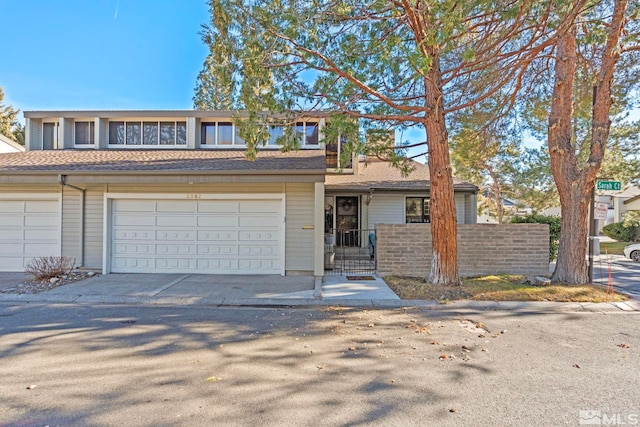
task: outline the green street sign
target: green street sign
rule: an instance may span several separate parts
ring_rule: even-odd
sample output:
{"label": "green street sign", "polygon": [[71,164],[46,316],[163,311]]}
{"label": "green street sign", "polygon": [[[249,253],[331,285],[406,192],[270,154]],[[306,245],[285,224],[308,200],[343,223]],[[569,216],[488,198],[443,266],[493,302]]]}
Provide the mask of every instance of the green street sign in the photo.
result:
{"label": "green street sign", "polygon": [[607,190],[620,191],[621,189],[621,182],[619,181],[597,181],[596,189],[601,190]]}

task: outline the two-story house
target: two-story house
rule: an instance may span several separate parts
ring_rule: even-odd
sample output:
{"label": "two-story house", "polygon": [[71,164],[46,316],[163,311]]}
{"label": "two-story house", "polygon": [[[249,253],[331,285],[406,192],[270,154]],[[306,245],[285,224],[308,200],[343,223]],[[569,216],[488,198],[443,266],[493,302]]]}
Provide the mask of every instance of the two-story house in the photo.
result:
{"label": "two-story house", "polygon": [[[295,125],[301,141],[301,150],[283,153],[275,143],[283,128],[272,127],[270,143],[260,149],[256,161],[246,161],[243,141],[238,135],[229,112],[177,111],[26,111],[26,152],[0,154],[0,271],[21,271],[32,257],[58,255],[76,258],[76,265],[105,273],[156,272],[234,274],[324,275],[325,234],[334,229],[374,229],[376,223],[429,222],[429,179],[427,167],[418,163],[410,177],[405,177],[386,163],[358,158],[347,165],[339,165],[340,143],[322,140],[323,117],[301,118]],[[456,180],[456,202],[459,223],[475,223],[477,187]],[[364,236],[351,245],[368,245]]]}

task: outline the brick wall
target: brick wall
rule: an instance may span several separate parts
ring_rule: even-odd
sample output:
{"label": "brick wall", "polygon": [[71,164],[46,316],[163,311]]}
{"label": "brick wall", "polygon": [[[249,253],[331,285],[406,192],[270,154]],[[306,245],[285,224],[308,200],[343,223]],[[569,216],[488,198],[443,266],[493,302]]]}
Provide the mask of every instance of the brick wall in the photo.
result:
{"label": "brick wall", "polygon": [[[529,276],[549,274],[549,225],[538,224],[458,224],[458,251],[459,273],[461,277],[467,277],[492,274],[521,274]],[[377,271],[380,276],[393,275],[424,277],[429,276],[432,253],[432,245],[431,224],[377,224],[376,229],[376,239]]]}

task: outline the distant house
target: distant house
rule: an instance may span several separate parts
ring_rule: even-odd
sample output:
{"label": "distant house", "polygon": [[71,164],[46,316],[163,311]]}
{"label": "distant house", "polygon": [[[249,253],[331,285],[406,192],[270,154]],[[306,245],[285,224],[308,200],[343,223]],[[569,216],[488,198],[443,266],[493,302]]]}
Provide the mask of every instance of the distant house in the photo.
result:
{"label": "distant house", "polygon": [[0,134],[0,153],[4,153],[21,152],[25,151],[25,147],[12,140],[4,135]]}
{"label": "distant house", "polygon": [[613,206],[613,211],[614,213],[612,222],[623,222],[625,213],[632,211],[640,211],[640,185],[636,185],[634,186],[629,186],[623,191],[612,196]]}
{"label": "distant house", "polygon": [[[406,178],[385,162],[362,159],[340,166],[341,142],[322,139],[327,116],[301,117],[293,125],[300,139],[300,151],[282,152],[275,139],[285,131],[281,126],[270,126],[271,139],[259,152],[255,162],[245,159],[245,144],[238,134],[231,118],[238,112],[177,110],[165,111],[25,111],[26,152],[0,155],[0,271],[21,271],[32,257],[55,255],[74,257],[77,265],[107,273],[168,273],[324,275],[327,233],[348,234],[346,230],[374,228],[377,223],[430,222],[429,202],[430,179],[426,165],[416,163],[414,172]],[[455,179],[455,199],[459,223],[476,223],[476,187]],[[357,233],[345,245],[367,248],[370,233]]]}

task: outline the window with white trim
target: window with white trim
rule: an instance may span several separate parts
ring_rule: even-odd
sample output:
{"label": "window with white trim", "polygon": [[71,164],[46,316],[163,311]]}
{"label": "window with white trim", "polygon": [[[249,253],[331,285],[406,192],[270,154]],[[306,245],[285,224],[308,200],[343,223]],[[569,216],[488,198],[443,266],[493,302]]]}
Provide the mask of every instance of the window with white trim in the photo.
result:
{"label": "window with white trim", "polygon": [[430,223],[430,203],[428,197],[406,197],[406,223]]}
{"label": "window with white trim", "polygon": [[[200,144],[205,147],[237,145],[245,146],[245,142],[238,134],[236,125],[229,121],[209,121],[201,123],[201,139]],[[319,126],[318,122],[302,121],[296,123],[294,129],[300,140],[301,145],[319,145]],[[269,139],[267,142],[267,146],[276,146],[278,139],[284,135],[285,131],[285,127],[278,125],[269,125]]]}
{"label": "window with white trim", "polygon": [[244,140],[237,134],[237,129],[233,123],[229,121],[218,121],[214,122],[201,122],[201,146],[209,147],[218,146],[245,145]]}
{"label": "window with white trim", "polygon": [[136,146],[177,146],[186,145],[187,141],[186,130],[186,121],[109,121],[109,145]]}
{"label": "window with white trim", "polygon": [[296,122],[296,133],[300,135],[301,139],[301,145],[318,145],[319,141],[319,124],[316,122],[305,121],[301,122]]}
{"label": "window with white trim", "polygon": [[95,145],[95,121],[76,121],[74,128],[74,145]]}

